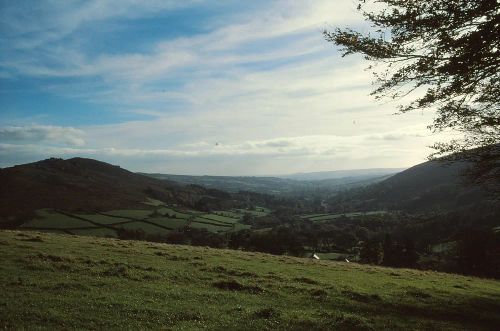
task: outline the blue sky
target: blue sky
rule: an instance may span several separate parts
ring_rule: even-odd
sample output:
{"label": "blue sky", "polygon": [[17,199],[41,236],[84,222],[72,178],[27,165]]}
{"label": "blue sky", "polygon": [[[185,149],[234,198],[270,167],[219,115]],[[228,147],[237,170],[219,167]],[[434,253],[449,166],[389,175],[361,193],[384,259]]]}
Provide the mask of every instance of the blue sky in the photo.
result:
{"label": "blue sky", "polygon": [[425,130],[433,114],[413,114],[394,116],[397,104],[376,101],[369,95],[371,75],[363,69],[368,65],[359,56],[341,58],[334,46],[324,41],[321,31],[335,26],[368,29],[355,9],[357,3],[353,0],[253,1],[154,1],[123,0],[55,1],[14,1],[0,0],[0,167],[52,157],[89,157],[116,164],[132,170],[183,174],[260,175],[329,170],[380,167],[407,167],[423,161],[430,150],[426,147],[437,138]]}

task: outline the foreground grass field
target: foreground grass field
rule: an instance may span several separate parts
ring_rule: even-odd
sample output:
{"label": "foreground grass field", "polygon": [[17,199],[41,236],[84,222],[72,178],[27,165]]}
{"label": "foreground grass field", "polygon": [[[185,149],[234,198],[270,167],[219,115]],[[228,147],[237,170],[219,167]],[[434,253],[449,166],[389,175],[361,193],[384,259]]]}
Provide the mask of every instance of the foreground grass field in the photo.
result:
{"label": "foreground grass field", "polygon": [[389,329],[412,330],[498,330],[500,323],[500,281],[495,281],[440,273],[366,266],[350,263],[330,262],[235,251],[79,236],[30,232],[0,231],[0,329],[124,329],[215,330],[385,330]]}

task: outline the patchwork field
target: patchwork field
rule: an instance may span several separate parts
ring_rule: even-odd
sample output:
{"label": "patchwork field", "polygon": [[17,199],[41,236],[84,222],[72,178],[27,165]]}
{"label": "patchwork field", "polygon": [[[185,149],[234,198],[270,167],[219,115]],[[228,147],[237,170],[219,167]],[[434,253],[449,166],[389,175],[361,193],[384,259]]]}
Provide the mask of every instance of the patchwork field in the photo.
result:
{"label": "patchwork field", "polygon": [[35,218],[21,225],[21,228],[29,230],[62,232],[69,234],[90,235],[112,237],[117,237],[117,232],[122,229],[129,230],[141,230],[150,235],[164,235],[170,231],[184,227],[189,227],[206,230],[217,233],[242,230],[250,228],[250,226],[239,223],[246,210],[221,211],[210,213],[184,209],[176,209],[175,207],[162,205],[157,201],[152,199],[145,204],[150,205],[149,209],[121,210],[115,210],[94,214],[70,213],[46,209],[38,210]]}
{"label": "patchwork field", "polygon": [[236,251],[119,240],[110,238],[84,237],[24,231],[0,231],[0,329],[82,329],[255,330],[497,330],[500,323],[500,281],[432,272],[376,267],[351,263],[332,262]]}

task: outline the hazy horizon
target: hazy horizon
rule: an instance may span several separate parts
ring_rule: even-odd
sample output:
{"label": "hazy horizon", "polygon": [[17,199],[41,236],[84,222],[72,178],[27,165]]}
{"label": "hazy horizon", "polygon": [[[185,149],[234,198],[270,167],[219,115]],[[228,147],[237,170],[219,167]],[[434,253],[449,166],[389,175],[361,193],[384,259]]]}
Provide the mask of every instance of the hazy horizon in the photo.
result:
{"label": "hazy horizon", "polygon": [[339,172],[358,171],[383,170],[387,170],[402,171],[408,168],[364,168],[362,169],[348,169],[328,170],[324,170],[309,172],[280,173],[276,174],[263,174],[258,176],[254,175],[240,175],[236,174],[232,175],[222,175],[202,174],[174,173],[163,173],[163,174],[183,176],[214,176],[245,177],[281,177],[285,178],[289,176],[307,174],[331,173]]}
{"label": "hazy horizon", "polygon": [[37,3],[27,6],[14,2],[2,3],[0,46],[1,111],[0,116],[0,166],[4,167],[54,157],[88,157],[119,165],[133,171],[179,174],[238,175],[255,176],[369,168],[406,168],[425,161],[430,150],[426,147],[438,139],[426,129],[434,114],[417,112],[393,117],[398,103],[377,102],[370,96],[372,76],[363,69],[368,65],[358,56],[342,58],[334,46],[323,39],[322,30],[348,26],[368,30],[352,1],[304,1],[296,4],[287,1],[223,2],[193,1],[119,1],[97,1]]}
{"label": "hazy horizon", "polygon": [[[126,168],[119,164],[110,162],[110,164],[138,173],[153,174],[161,174],[179,176],[188,176],[201,177],[205,176],[212,177],[259,177],[272,177],[287,178],[299,175],[304,175],[323,174],[332,173],[355,172],[371,172],[375,171],[387,172],[394,171],[394,173],[400,172],[405,170],[409,168],[363,168],[347,169],[327,170],[323,170],[308,172],[281,173],[273,174],[268,174],[254,175],[250,174],[244,175],[237,174],[229,175],[217,175],[206,173],[179,173],[157,172],[151,172],[138,170],[134,170]],[[18,163],[3,167],[0,167],[0,169],[5,168],[13,167],[14,166],[23,165],[28,163],[39,162],[50,159],[51,157],[46,159],[30,161],[25,163]],[[73,157],[66,158],[60,158],[67,161]],[[95,158],[94,160],[104,162]],[[79,155],[74,157],[80,157]]]}

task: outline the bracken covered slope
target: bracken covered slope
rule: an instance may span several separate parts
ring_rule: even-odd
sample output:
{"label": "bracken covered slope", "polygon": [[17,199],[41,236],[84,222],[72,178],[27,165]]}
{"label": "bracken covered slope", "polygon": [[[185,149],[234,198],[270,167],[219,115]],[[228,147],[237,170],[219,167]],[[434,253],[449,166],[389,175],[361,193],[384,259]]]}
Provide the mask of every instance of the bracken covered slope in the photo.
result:
{"label": "bracken covered slope", "polygon": [[417,165],[390,177],[378,183],[362,188],[349,191],[339,195],[331,200],[332,206],[340,206],[345,203],[350,204],[352,209],[365,209],[372,210],[376,209],[405,210],[411,212],[417,212],[456,211],[474,208],[479,210],[478,206],[486,205],[490,208],[500,209],[498,202],[491,201],[489,192],[480,186],[467,183],[463,174],[467,165],[461,162],[447,163],[436,161],[429,161]]}

